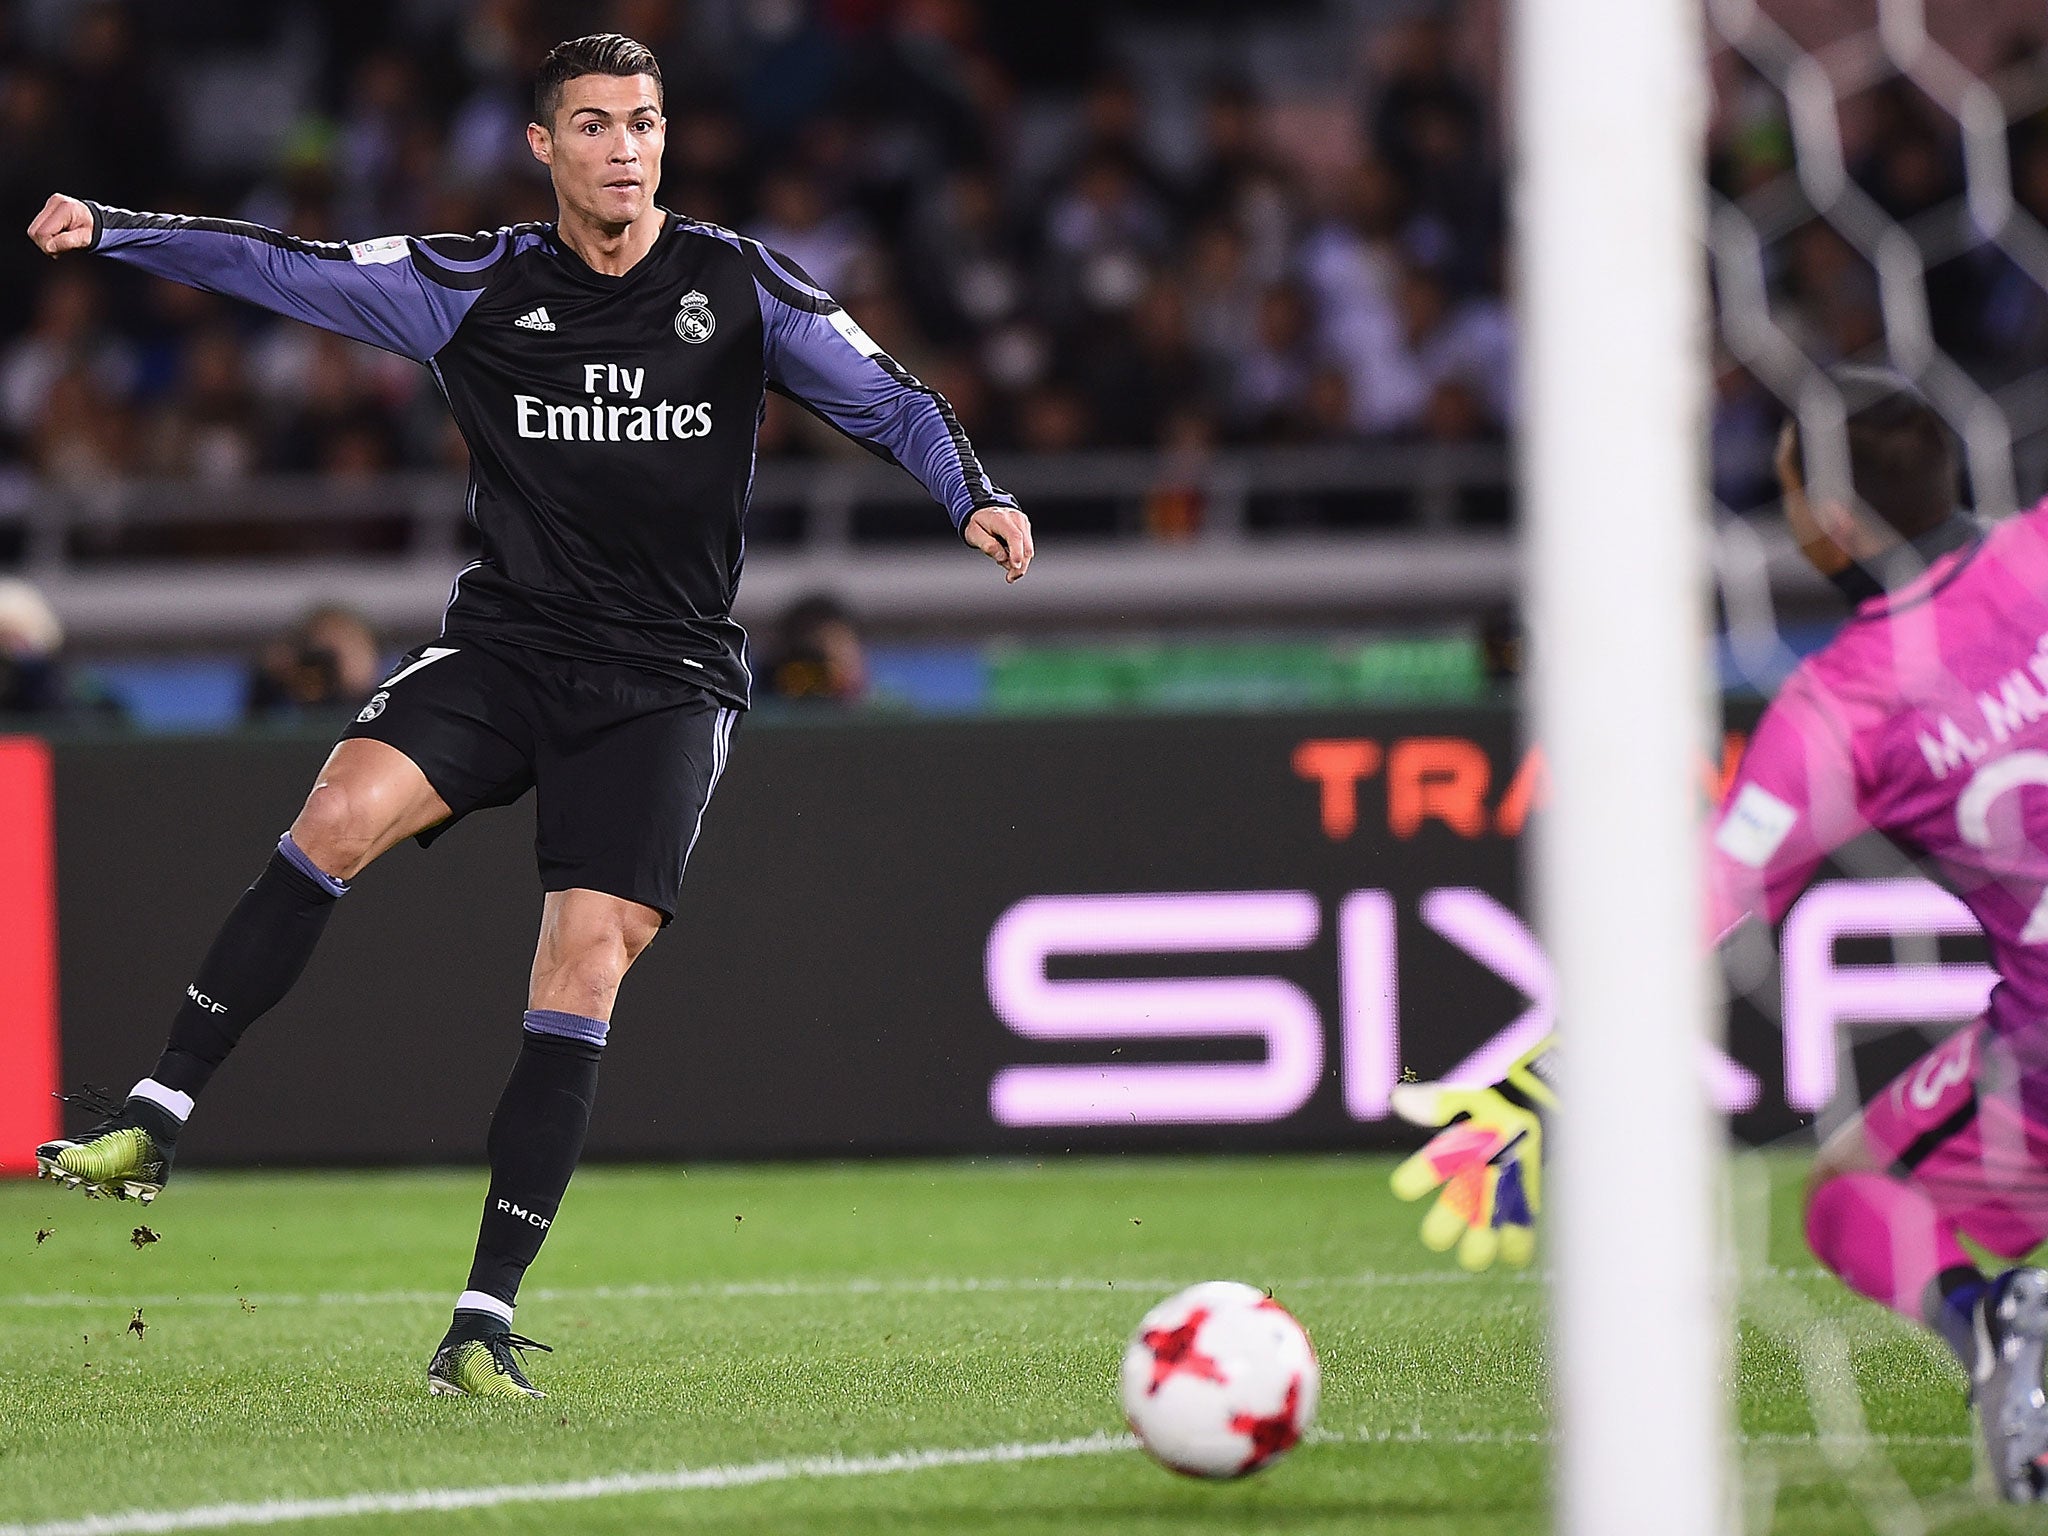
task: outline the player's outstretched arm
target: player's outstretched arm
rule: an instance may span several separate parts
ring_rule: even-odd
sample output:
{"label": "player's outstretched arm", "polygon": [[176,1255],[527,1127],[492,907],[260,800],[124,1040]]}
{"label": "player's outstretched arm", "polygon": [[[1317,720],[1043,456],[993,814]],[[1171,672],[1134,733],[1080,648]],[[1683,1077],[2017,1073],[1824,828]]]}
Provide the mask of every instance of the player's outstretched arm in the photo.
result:
{"label": "player's outstretched arm", "polygon": [[250,302],[268,310],[425,362],[441,349],[483,292],[489,270],[509,249],[509,236],[395,238],[348,244],[309,241],[242,221],[138,212],[59,194],[51,197],[27,230],[32,242],[52,257],[75,249],[98,252],[175,281]]}
{"label": "player's outstretched arm", "polygon": [[1004,567],[1006,581],[1013,583],[1021,579],[1028,571],[1034,552],[1029,520],[1021,510],[1012,507],[989,506],[976,509],[962,531],[967,541]]}
{"label": "player's outstretched arm", "polygon": [[1534,1222],[1540,1210],[1543,1117],[1556,1106],[1554,1036],[1546,1038],[1514,1064],[1501,1082],[1481,1089],[1442,1083],[1405,1083],[1394,1088],[1392,1106],[1403,1119],[1438,1131],[1423,1148],[1398,1166],[1390,1180],[1397,1197],[1412,1201],[1441,1190],[1422,1224],[1423,1242],[1438,1253],[1456,1247],[1460,1264],[1473,1271],[1489,1268],[1497,1258],[1514,1267],[1527,1266],[1534,1252]]}
{"label": "player's outstretched arm", "polygon": [[945,396],[915,377],[876,343],[829,293],[816,285],[796,263],[750,239],[732,237],[752,269],[763,321],[765,371],[770,386],[798,401],[854,441],[910,472],[944,508],[965,540],[1004,566],[1008,581],[1021,579],[1033,555],[1029,525],[1014,497],[993,483]]}

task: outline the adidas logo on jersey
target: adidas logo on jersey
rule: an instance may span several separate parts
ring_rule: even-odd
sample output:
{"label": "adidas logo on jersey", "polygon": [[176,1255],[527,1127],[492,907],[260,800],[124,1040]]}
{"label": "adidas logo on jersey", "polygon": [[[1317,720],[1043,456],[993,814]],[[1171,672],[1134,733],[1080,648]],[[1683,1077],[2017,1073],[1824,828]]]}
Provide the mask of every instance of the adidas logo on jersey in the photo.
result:
{"label": "adidas logo on jersey", "polygon": [[514,322],[517,327],[538,331],[553,332],[557,327],[549,317],[545,305],[536,308],[521,316]]}

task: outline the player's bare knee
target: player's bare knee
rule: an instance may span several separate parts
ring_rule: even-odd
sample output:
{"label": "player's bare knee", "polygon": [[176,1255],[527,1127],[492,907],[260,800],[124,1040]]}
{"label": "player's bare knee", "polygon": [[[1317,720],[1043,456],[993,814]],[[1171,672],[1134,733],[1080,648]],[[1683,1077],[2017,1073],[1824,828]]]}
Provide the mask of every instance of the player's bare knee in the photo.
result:
{"label": "player's bare knee", "polygon": [[342,880],[352,879],[394,840],[392,832],[405,826],[415,810],[405,786],[366,776],[323,780],[316,784],[291,831],[295,842],[320,868]]}
{"label": "player's bare knee", "polygon": [[318,867],[340,879],[352,878],[375,837],[365,826],[361,796],[340,782],[324,781],[315,785],[291,829],[292,840]]}
{"label": "player's bare knee", "polygon": [[544,990],[552,997],[567,1001],[570,1011],[596,1016],[608,1014],[626,970],[626,956],[616,944],[597,943],[562,956],[550,972],[542,978]]}

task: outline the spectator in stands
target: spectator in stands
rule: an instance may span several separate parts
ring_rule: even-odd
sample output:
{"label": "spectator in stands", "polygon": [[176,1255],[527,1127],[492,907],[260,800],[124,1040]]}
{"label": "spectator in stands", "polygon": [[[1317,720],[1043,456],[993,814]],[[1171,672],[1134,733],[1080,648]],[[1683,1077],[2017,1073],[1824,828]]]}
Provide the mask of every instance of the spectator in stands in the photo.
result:
{"label": "spectator in stands", "polygon": [[1323,361],[1316,366],[1309,377],[1299,429],[1300,440],[1311,443],[1329,443],[1345,441],[1355,436],[1354,420],[1348,382],[1342,369],[1330,361]]}
{"label": "spectator in stands", "polygon": [[[1329,87],[1352,143],[1305,148],[1298,131],[1314,82],[1288,81],[1285,107],[1262,98],[1258,8],[1120,31],[1112,6],[1004,7],[991,0],[831,0],[831,4],[608,0],[604,21],[653,38],[691,79],[670,103],[663,202],[776,243],[869,317],[901,298],[883,343],[944,374],[959,410],[989,419],[991,445],[1157,447],[1195,422],[1233,444],[1491,436],[1513,425],[1513,331],[1499,289],[1504,256],[1498,111],[1486,82],[1458,56],[1460,4],[1431,5],[1390,26],[1373,6],[1364,108]],[[90,185],[122,202],[244,216],[315,239],[358,239],[406,229],[476,229],[549,213],[544,186],[518,145],[527,71],[555,30],[538,0],[397,0],[372,7],[142,6],[134,0],[73,0],[37,5],[0,48],[0,207],[23,225],[52,185]],[[23,241],[0,242],[0,453],[74,485],[141,470],[343,472],[460,464],[440,401],[412,367],[368,352],[337,361],[303,328],[235,317],[231,339],[214,304],[192,291],[48,263]],[[2048,365],[2048,295],[2025,261],[1973,237],[1930,265],[1926,293],[1936,341],[1989,389]],[[1960,137],[1949,113],[1897,79],[1862,94],[1843,126],[1855,184],[1893,217],[1928,222],[1963,191]],[[1818,364],[1875,354],[1884,341],[1875,276],[1865,258],[1817,218],[1764,252],[1775,316]],[[1724,60],[1709,160],[1714,186],[1731,199],[1764,192],[1791,169],[1783,95],[1751,66]],[[220,55],[270,50],[282,113],[233,136],[272,157],[226,162],[189,96]],[[2048,112],[2029,108],[2008,136],[2018,206],[2048,224]],[[1717,453],[1749,442],[1762,403],[1752,382],[1721,398]],[[2042,44],[2016,41],[2000,79],[2018,101],[2041,72]],[[815,452],[805,422],[765,435],[763,454]],[[1196,142],[1165,158],[1172,107],[1194,124]],[[1195,54],[1241,61],[1242,72],[1190,77]],[[1340,57],[1344,6],[1324,9]]]}
{"label": "spectator in stands", "polygon": [[162,94],[162,79],[138,45],[134,22],[127,7],[108,0],[97,0],[78,8],[66,44],[61,79],[66,101],[91,104],[91,110],[66,113],[67,131],[81,136],[94,187],[104,188],[107,200],[137,207],[159,185],[168,168],[174,142]]}
{"label": "spectator in stands", "polygon": [[1064,171],[1056,180],[1072,183],[1084,177],[1089,164],[1112,160],[1122,168],[1147,200],[1166,208],[1179,200],[1179,189],[1174,178],[1154,154],[1146,136],[1145,104],[1133,76],[1119,67],[1100,72],[1086,87],[1080,104],[1077,139]]}
{"label": "spectator in stands", "polygon": [[1028,392],[1019,402],[1017,416],[1019,446],[1030,452],[1055,454],[1071,452],[1089,445],[1091,434],[1091,420],[1084,398],[1072,385],[1063,381],[1050,381]]}
{"label": "spectator in stands", "polygon": [[1199,226],[1192,234],[1185,263],[1170,279],[1183,292],[1190,343],[1204,359],[1203,373],[1210,380],[1227,380],[1256,338],[1260,285],[1249,257],[1248,242],[1234,223],[1216,219]]}
{"label": "spectator in stands", "polygon": [[1227,77],[1212,81],[1204,94],[1199,142],[1193,172],[1181,198],[1187,219],[1196,223],[1208,218],[1240,223],[1243,203],[1272,162],[1259,139],[1257,100],[1248,84],[1241,78]]}
{"label": "spectator in stands", "polygon": [[1883,330],[1876,275],[1866,260],[1834,229],[1817,218],[1803,224],[1789,242],[1782,292],[1788,301],[1788,326],[1810,357],[1825,364],[1856,360],[1882,341]]}
{"label": "spectator in stands", "polygon": [[[294,326],[289,334],[296,345],[289,356],[275,359],[273,389],[285,399],[273,430],[272,464],[287,472],[316,472],[329,458],[335,438],[366,433],[386,446],[385,458],[397,434],[393,402],[380,385],[384,383],[372,370],[381,366],[369,349],[329,333]],[[411,378],[407,376],[401,400],[410,392]]]}
{"label": "spectator in stands", "polygon": [[134,348],[133,398],[138,405],[146,408],[177,391],[187,372],[187,355],[193,336],[224,318],[221,302],[212,294],[163,279],[149,278],[130,325]]}
{"label": "spectator in stands", "polygon": [[889,147],[889,155],[926,185],[944,168],[991,161],[1009,136],[1006,126],[1014,105],[1014,86],[985,43],[979,6],[968,0],[901,0],[890,8],[881,37],[874,39],[848,94],[851,103],[866,116],[873,138]]}
{"label": "spectator in stands", "polygon": [[246,376],[243,349],[226,325],[213,325],[196,334],[186,352],[179,386],[152,414],[146,425],[142,464],[148,473],[216,482],[243,479],[257,467],[259,450],[255,435],[258,418],[257,400]]}
{"label": "spectator in stands", "polygon": [[1718,505],[1737,512],[1750,512],[1775,503],[1780,494],[1775,478],[1774,457],[1784,413],[1755,380],[1725,349],[1716,349],[1715,400],[1710,442],[1710,464],[1713,490]]}
{"label": "spectator in stands", "polygon": [[388,48],[371,54],[357,68],[345,113],[336,133],[332,160],[338,175],[343,226],[353,238],[414,226],[409,217],[417,186],[409,177],[405,144],[413,129],[423,96],[414,64],[404,53]]}
{"label": "spectator in stands", "polygon": [[245,699],[245,715],[252,720],[354,710],[369,695],[380,674],[382,656],[374,633],[362,615],[341,604],[324,604],[308,612],[288,633],[266,645],[250,674]]}
{"label": "spectator in stands", "polygon": [[59,662],[63,633],[59,619],[40,591],[29,582],[16,578],[0,578],[0,714],[51,714],[62,710],[65,695]]}
{"label": "spectator in stands", "polygon": [[119,719],[120,706],[74,676],[63,660],[63,627],[50,603],[33,584],[18,578],[0,578],[0,716],[32,716],[45,723],[53,718],[89,716],[104,720]]}
{"label": "spectator in stands", "polygon": [[776,699],[807,703],[854,704],[865,698],[869,686],[863,645],[850,611],[835,597],[823,593],[809,595],[792,604],[778,622],[766,678],[770,694]]}
{"label": "spectator in stands", "polygon": [[90,375],[101,394],[124,399],[135,380],[134,349],[104,324],[102,291],[94,274],[69,266],[51,270],[42,282],[30,328],[0,354],[0,423],[19,434],[34,431],[44,419],[53,389],[61,376],[78,370]]}
{"label": "spectator in stands", "polygon": [[1130,159],[1113,148],[1093,150],[1053,192],[1043,218],[1042,237],[1046,263],[1045,289],[1056,323],[1080,328],[1129,309],[1143,292],[1172,238],[1167,205],[1151,188]]}
{"label": "spectator in stands", "polygon": [[1211,221],[1229,224],[1243,239],[1250,267],[1257,280],[1271,282],[1287,273],[1298,238],[1302,200],[1293,169],[1266,146],[1261,106],[1249,87],[1240,80],[1228,79],[1212,84],[1203,102],[1202,133],[1191,173],[1181,190],[1182,223],[1196,226]]}
{"label": "spectator in stands", "polygon": [[1310,382],[1320,359],[1309,302],[1301,286],[1290,281],[1270,286],[1259,296],[1254,341],[1240,359],[1231,384],[1230,413],[1237,436],[1254,441],[1298,436],[1297,425],[1304,419]]}
{"label": "spectator in stands", "polygon": [[1485,107],[1479,91],[1457,68],[1448,16],[1432,11],[1398,24],[1389,35],[1389,63],[1372,109],[1370,138],[1376,152],[1399,180],[1422,223],[1415,236],[1423,243],[1414,253],[1441,269],[1456,287],[1473,286],[1484,279],[1501,222],[1499,180],[1485,141]]}
{"label": "spectator in stands", "polygon": [[73,490],[103,489],[107,482],[131,473],[138,467],[131,412],[120,397],[109,392],[95,372],[76,364],[57,376],[49,387],[40,412],[25,437],[30,464],[46,481]]}
{"label": "spectator in stands", "polygon": [[[741,125],[731,112],[714,100],[676,99],[668,103],[669,123],[663,163],[663,200],[690,217],[725,226],[739,222],[749,202],[754,178]],[[517,144],[517,135],[493,130],[495,143]]]}
{"label": "spectator in stands", "polygon": [[919,198],[905,234],[910,297],[928,334],[947,342],[962,341],[1006,323],[1022,311],[1028,296],[1028,280],[1003,208],[1001,188],[992,167],[968,164],[953,171]]}
{"label": "spectator in stands", "polygon": [[1961,144],[1954,122],[1915,87],[1902,77],[1889,80],[1870,94],[1866,104],[1876,123],[1863,154],[1857,156],[1851,173],[1883,211],[1903,223],[1955,199],[1963,192],[1964,172]]}
{"label": "spectator in stands", "polygon": [[[0,215],[12,229],[23,228],[52,185],[84,185],[100,172],[91,159],[90,144],[76,122],[77,112],[64,110],[61,84],[52,62],[31,57],[9,59],[0,71]],[[25,241],[0,241],[0,329],[12,334],[24,324],[50,271],[49,263]]]}
{"label": "spectator in stands", "polygon": [[1183,404],[1212,394],[1212,364],[1193,345],[1188,326],[1187,306],[1182,285],[1170,276],[1155,277],[1129,314],[1097,327],[1077,348],[1076,373],[1096,436],[1108,444],[1150,444],[1161,441],[1166,423]]}
{"label": "spectator in stands", "polygon": [[850,209],[832,205],[814,174],[791,166],[772,169],[761,184],[759,214],[750,227],[763,243],[791,257],[825,290],[836,295],[858,292],[859,284],[851,280],[858,266],[872,255],[871,241],[862,219]]}
{"label": "spectator in stands", "polygon": [[1370,314],[1370,321],[1332,332],[1332,352],[1346,374],[1357,429],[1368,434],[1418,434],[1435,437],[1496,434],[1507,426],[1512,413],[1513,365],[1511,333],[1504,307],[1490,299],[1455,300],[1443,276],[1431,268],[1411,261],[1397,273],[1392,315]]}
{"label": "spectator in stands", "polygon": [[[1995,388],[2012,382],[2023,375],[2048,366],[2048,294],[2031,271],[2003,250],[1987,254],[1983,296],[1978,314],[1977,368],[1982,381]],[[2037,221],[2048,220],[2048,136],[2032,131],[2023,135],[2013,169],[2018,205]]]}

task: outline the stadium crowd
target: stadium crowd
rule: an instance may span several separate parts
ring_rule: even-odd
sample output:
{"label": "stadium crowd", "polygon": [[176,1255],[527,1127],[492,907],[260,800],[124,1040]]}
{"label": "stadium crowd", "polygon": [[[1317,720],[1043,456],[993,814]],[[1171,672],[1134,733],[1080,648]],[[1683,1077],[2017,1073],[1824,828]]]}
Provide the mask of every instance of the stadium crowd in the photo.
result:
{"label": "stadium crowd", "polygon": [[[966,0],[850,0],[727,7],[644,0],[564,14],[521,2],[324,6],[301,98],[268,166],[226,175],[185,151],[199,104],[165,61],[188,55],[202,21],[219,47],[273,46],[285,7],[154,7],[102,4],[15,9],[0,42],[0,196],[17,224],[55,187],[131,206],[243,216],[309,237],[354,240],[396,231],[466,230],[550,214],[547,185],[523,145],[529,65],[565,26],[605,24],[644,37],[669,64],[665,205],[749,232],[793,256],[912,368],[945,391],[978,442],[1021,449],[1500,435],[1512,418],[1511,337],[1500,288],[1503,199],[1492,104],[1452,56],[1446,27],[1414,25],[1384,50],[1387,62],[1338,177],[1317,179],[1271,143],[1263,99],[1246,78],[1219,75],[1198,87],[1196,140],[1175,160],[1159,155],[1138,80],[1112,65],[1053,80]],[[443,462],[459,451],[424,375],[407,364],[171,286],[80,261],[49,269],[21,242],[0,248],[0,451],[60,482],[130,472],[226,478],[267,470],[353,475]],[[1017,153],[1019,116],[1063,95],[1064,120],[1029,164]],[[808,419],[779,410],[768,424],[768,452],[821,451]]]}
{"label": "stadium crowd", "polygon": [[[1515,421],[1498,72],[1460,30],[1461,7],[1398,14],[1357,38],[1357,86],[1313,135],[1254,69],[1177,80],[1180,114],[1162,128],[1159,80],[1118,59],[1107,7],[1063,0],[1018,7],[966,0],[625,0],[568,6],[540,0],[363,0],[292,7],[242,0],[159,6],[113,0],[0,0],[0,219],[19,227],[52,188],[145,208],[243,216],[308,237],[353,240],[401,231],[468,230],[550,214],[547,185],[523,145],[530,65],[558,35],[604,25],[643,37],[667,63],[669,128],[663,202],[691,216],[740,227],[797,258],[909,366],[947,393],[975,439],[995,451],[1380,440],[1474,441],[1503,437]],[[0,473],[78,485],[125,473],[228,479],[266,471],[316,471],[338,479],[457,462],[461,451],[424,373],[396,359],[97,262],[50,266],[20,240],[0,241]],[[2048,297],[1991,246],[1966,242],[1930,275],[1936,341],[1995,384],[2048,362]],[[1820,362],[1867,355],[1881,340],[1874,272],[1840,237],[1815,220],[1776,249],[1774,278],[1796,332]],[[1955,125],[1902,86],[1879,94],[1851,170],[1886,211],[1909,219],[1955,201],[1963,180]],[[1765,499],[1776,406],[1732,361],[1721,370],[1714,456],[1722,498],[1739,507]],[[1716,115],[1712,178],[1731,197],[1783,172],[1790,156],[1781,101],[1738,80]],[[2048,130],[2035,118],[2014,133],[2019,199],[2048,219]],[[833,452],[822,430],[796,410],[774,409],[764,431],[768,454]],[[1168,12],[1212,34],[1248,24],[1212,0]],[[269,61],[241,74],[192,62]]]}

